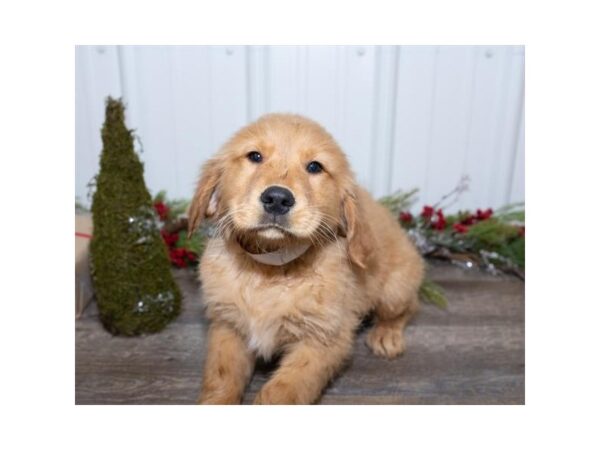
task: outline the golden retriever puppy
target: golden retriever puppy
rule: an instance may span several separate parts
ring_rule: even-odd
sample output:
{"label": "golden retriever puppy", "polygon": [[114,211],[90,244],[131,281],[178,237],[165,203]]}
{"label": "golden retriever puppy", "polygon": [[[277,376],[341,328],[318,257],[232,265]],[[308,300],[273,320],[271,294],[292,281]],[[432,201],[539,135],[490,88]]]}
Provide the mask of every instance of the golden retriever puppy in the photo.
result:
{"label": "golden retriever puppy", "polygon": [[296,115],[271,113],[239,131],[204,167],[189,212],[190,231],[194,231],[205,218],[211,218],[216,226],[214,236],[209,240],[201,261],[199,270],[207,316],[210,321],[200,403],[209,404],[239,403],[253,371],[256,356],[267,359],[281,354],[280,366],[254,399],[256,404],[308,404],[317,401],[328,381],[334,376],[352,352],[355,331],[365,315],[374,311],[375,323],[366,340],[375,355],[394,358],[405,350],[404,328],[418,306],[418,290],[423,278],[424,266],[421,257],[392,215],[356,183],[345,156],[330,134],[315,121]]}

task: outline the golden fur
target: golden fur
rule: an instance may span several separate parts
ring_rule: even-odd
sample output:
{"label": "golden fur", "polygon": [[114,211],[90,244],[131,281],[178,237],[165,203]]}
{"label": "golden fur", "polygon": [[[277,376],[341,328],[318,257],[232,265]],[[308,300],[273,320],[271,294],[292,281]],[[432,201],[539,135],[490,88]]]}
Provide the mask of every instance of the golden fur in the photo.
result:
{"label": "golden fur", "polygon": [[[394,218],[364,190],[357,185],[346,158],[332,137],[318,123],[297,115],[274,114],[263,117],[239,131],[205,166],[189,211],[190,231],[195,230],[207,216],[216,224],[216,234],[208,243],[200,264],[203,297],[210,326],[200,402],[206,404],[239,403],[258,356],[268,359],[277,354],[282,355],[278,369],[257,395],[255,404],[313,403],[318,400],[324,387],[351,353],[356,329],[365,315],[374,311],[375,323],[367,338],[368,345],[376,355],[392,358],[404,352],[404,328],[418,306],[417,292],[423,277],[424,267],[420,256]],[[295,202],[282,226],[265,226],[260,194],[272,185],[285,187],[293,193]],[[250,258],[246,252],[272,251],[296,243],[311,243],[310,249],[284,266],[264,265]],[[324,169],[319,173],[309,173],[306,168],[310,161],[318,161]],[[263,159],[258,163],[248,160],[248,153],[259,151]]]}

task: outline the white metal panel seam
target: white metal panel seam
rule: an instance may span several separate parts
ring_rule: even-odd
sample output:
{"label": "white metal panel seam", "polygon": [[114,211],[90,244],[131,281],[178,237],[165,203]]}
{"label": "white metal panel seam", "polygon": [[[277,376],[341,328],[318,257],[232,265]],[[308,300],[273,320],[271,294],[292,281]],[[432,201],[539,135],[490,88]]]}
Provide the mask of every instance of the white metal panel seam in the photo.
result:
{"label": "white metal panel seam", "polygon": [[509,203],[513,186],[516,169],[520,135],[522,131],[521,129],[524,125],[523,117],[524,107],[524,80],[522,77],[519,86],[520,93],[518,97],[519,101],[518,112],[515,118],[516,123],[514,128],[515,132],[513,137],[513,141],[510,167],[511,169],[508,175],[508,181],[506,185],[505,203]]}
{"label": "white metal panel seam", "polygon": [[387,170],[385,173],[386,178],[385,185],[386,192],[390,193],[392,188],[393,166],[394,156],[396,141],[395,137],[396,134],[394,128],[396,123],[397,105],[397,82],[399,67],[399,63],[401,56],[401,47],[397,46],[394,46],[392,66],[391,68],[392,72],[391,96],[393,100],[391,106],[390,116],[389,120],[391,124],[388,131],[389,134],[388,139],[389,145],[386,157]]}
{"label": "white metal panel seam", "polygon": [[471,150],[471,135],[473,120],[473,114],[475,97],[477,90],[477,78],[476,76],[479,63],[479,56],[476,48],[473,49],[474,57],[474,61],[472,69],[472,82],[468,110],[468,122],[465,131],[466,131],[465,138],[465,149],[463,157],[462,171],[463,175],[469,175],[466,171],[467,163]]}
{"label": "white metal panel seam", "polygon": [[425,154],[426,158],[425,183],[422,189],[420,199],[427,198],[429,182],[429,176],[431,164],[431,159],[433,140],[433,135],[435,111],[437,92],[438,62],[440,49],[438,45],[435,50],[434,57],[432,83],[432,88],[430,114],[428,128],[427,141]]}

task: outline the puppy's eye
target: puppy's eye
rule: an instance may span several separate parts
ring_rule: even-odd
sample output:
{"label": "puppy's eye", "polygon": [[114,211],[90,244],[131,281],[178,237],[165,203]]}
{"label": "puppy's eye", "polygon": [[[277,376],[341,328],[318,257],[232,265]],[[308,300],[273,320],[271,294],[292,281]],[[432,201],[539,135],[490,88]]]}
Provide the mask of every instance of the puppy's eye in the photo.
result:
{"label": "puppy's eye", "polygon": [[310,173],[314,174],[317,173],[322,172],[323,168],[321,164],[319,162],[315,161],[311,161],[306,167],[306,170]]}
{"label": "puppy's eye", "polygon": [[247,154],[247,158],[251,161],[255,163],[259,163],[262,162],[262,156],[259,152],[255,151],[252,151]]}

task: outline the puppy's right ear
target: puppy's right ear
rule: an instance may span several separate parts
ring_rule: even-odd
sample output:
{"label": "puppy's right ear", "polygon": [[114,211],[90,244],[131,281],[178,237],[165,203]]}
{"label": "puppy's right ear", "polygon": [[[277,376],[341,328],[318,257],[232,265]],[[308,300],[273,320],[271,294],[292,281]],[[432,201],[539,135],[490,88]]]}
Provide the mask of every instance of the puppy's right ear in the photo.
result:
{"label": "puppy's right ear", "polygon": [[214,215],[217,210],[217,188],[219,184],[222,173],[221,165],[219,160],[214,158],[207,161],[203,167],[200,179],[195,193],[188,210],[188,236],[194,232],[205,218]]}
{"label": "puppy's right ear", "polygon": [[371,232],[367,220],[365,222],[364,213],[356,195],[355,188],[345,193],[342,202],[342,234],[347,238],[348,246],[348,255],[351,262],[362,269],[366,269],[368,260],[374,244],[371,236]]}

